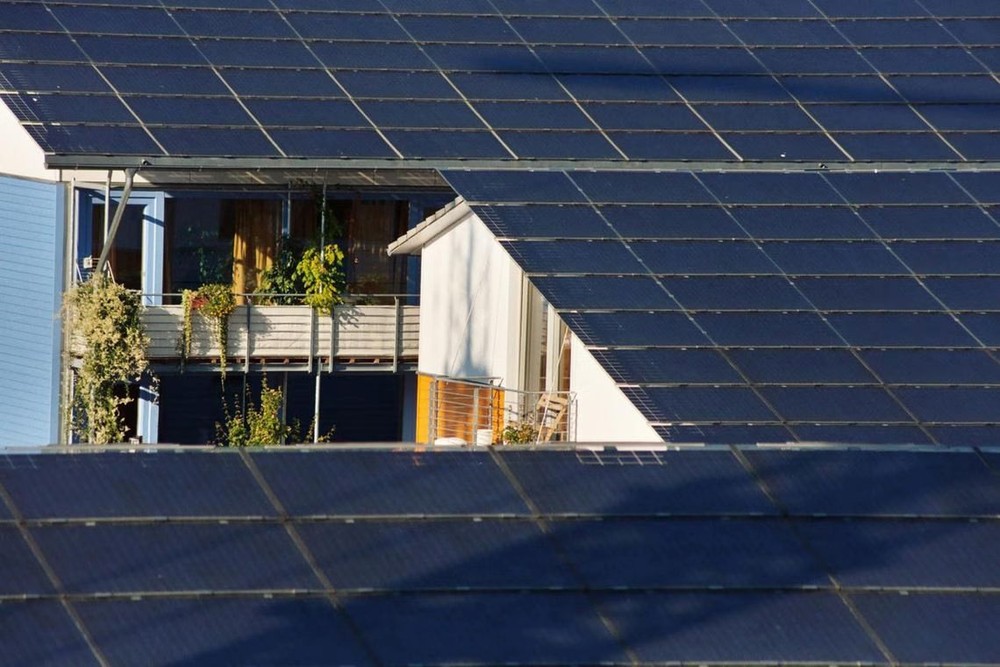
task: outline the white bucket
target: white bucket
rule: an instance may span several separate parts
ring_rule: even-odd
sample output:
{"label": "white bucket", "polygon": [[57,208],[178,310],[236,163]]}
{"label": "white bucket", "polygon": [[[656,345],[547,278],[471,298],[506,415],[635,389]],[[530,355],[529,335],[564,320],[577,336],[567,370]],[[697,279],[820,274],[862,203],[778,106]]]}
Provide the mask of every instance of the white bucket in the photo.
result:
{"label": "white bucket", "polygon": [[492,444],[493,438],[493,429],[477,429],[475,435],[475,444],[478,446],[488,446]]}

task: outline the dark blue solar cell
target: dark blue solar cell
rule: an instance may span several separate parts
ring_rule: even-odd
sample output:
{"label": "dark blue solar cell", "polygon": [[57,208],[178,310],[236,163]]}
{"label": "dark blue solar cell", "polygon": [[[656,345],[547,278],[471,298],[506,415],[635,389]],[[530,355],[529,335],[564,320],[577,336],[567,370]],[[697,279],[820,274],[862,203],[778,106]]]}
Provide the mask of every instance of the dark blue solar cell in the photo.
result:
{"label": "dark blue solar cell", "polygon": [[510,152],[488,131],[452,131],[436,129],[426,130],[389,130],[384,133],[389,140],[406,158],[426,158],[445,157],[468,158],[510,158]]}
{"label": "dark blue solar cell", "polygon": [[834,133],[833,137],[855,160],[900,160],[905,161],[928,160],[954,160],[958,155],[936,136],[929,133],[864,133]]}
{"label": "dark blue solar cell", "polygon": [[[963,44],[974,44],[995,45],[997,32],[1000,27],[1000,13],[990,6],[990,14],[984,14],[982,4],[978,16],[983,17],[979,20],[949,19],[942,21],[942,25],[956,36]],[[938,11],[938,16],[962,16],[961,12]]]}
{"label": "dark blue solar cell", "polygon": [[787,273],[799,275],[848,275],[852,274],[865,275],[896,275],[909,273],[903,265],[880,243],[857,242],[764,242],[763,250]]}
{"label": "dark blue solar cell", "polygon": [[310,129],[290,130],[267,128],[270,135],[280,145],[287,155],[299,157],[395,157],[394,153],[382,138],[373,130],[333,130],[325,129],[318,132]]}
{"label": "dark blue solar cell", "polygon": [[913,278],[867,278],[863,277],[841,278],[801,278],[796,280],[796,285],[819,310],[935,310],[940,309],[940,304]]}
{"label": "dark blue solar cell", "polygon": [[511,238],[586,238],[605,239],[612,235],[607,224],[593,208],[588,206],[540,205],[525,205],[523,206],[506,206],[476,207],[476,214],[497,236]]}
{"label": "dark blue solar cell", "polygon": [[25,126],[25,129],[44,150],[54,153],[81,154],[93,153],[100,154],[108,153],[108,146],[113,146],[116,154],[129,155],[159,155],[163,152],[152,140],[147,133],[138,127],[80,126],[57,126],[53,125],[39,126]]}
{"label": "dark blue solar cell", "polygon": [[991,2],[980,0],[922,0],[921,4],[937,17],[997,17],[997,10]]}
{"label": "dark blue solar cell", "polygon": [[382,101],[369,100],[360,103],[361,108],[371,118],[375,125],[383,129],[392,128],[433,128],[456,129],[485,129],[483,123],[479,120],[466,103],[459,101],[406,101],[402,100]]}
{"label": "dark blue solar cell", "polygon": [[87,58],[67,35],[41,33],[37,34],[27,33],[5,33],[0,44],[0,60],[14,60],[66,62],[85,62]]}
{"label": "dark blue solar cell", "polygon": [[242,597],[196,599],[156,598],[133,601],[88,601],[75,604],[77,611],[107,660],[113,664],[190,664],[200,662],[228,662],[234,664],[284,665],[303,664],[369,664],[370,660],[343,614],[323,598],[280,598]]}
{"label": "dark blue solar cell", "polygon": [[924,431],[917,426],[907,425],[865,424],[805,424],[799,423],[792,428],[802,443],[833,443],[876,447],[882,445],[891,445],[897,447],[901,445],[929,445],[933,442]]}
{"label": "dark blue solar cell", "polygon": [[705,5],[711,8],[722,17],[756,17],[815,18],[820,16],[819,12],[810,4],[790,3],[783,0],[706,0]]}
{"label": "dark blue solar cell", "polygon": [[938,130],[997,130],[1000,125],[1000,105],[980,104],[971,105],[963,104],[924,104],[915,106],[917,110],[929,120]]}
{"label": "dark blue solar cell", "polygon": [[844,157],[843,151],[821,133],[722,133],[722,138],[734,148],[744,160],[838,160]]}
{"label": "dark blue solar cell", "polygon": [[177,156],[256,156],[279,157],[278,151],[262,132],[256,129],[188,128],[160,127],[152,131],[169,154]]}
{"label": "dark blue solar cell", "polygon": [[792,173],[705,173],[697,177],[723,202],[729,204],[737,203],[744,204],[841,204],[842,200],[829,187],[821,178],[814,174]]}
{"label": "dark blue solar cell", "polygon": [[587,585],[593,588],[627,587],[643,589],[669,587],[791,587],[826,584],[825,575],[787,525],[777,520],[716,520],[697,520],[560,521],[551,523],[552,535],[573,563]]}
{"label": "dark blue solar cell", "polygon": [[[904,662],[930,664],[971,664],[995,662],[1000,652],[1000,635],[992,630],[1000,624],[1000,598],[994,595],[968,594],[924,593],[905,596],[888,592],[884,593],[858,593],[851,596],[854,603],[895,657]],[[934,632],[920,631],[932,627]]]}
{"label": "dark blue solar cell", "polygon": [[325,40],[353,40],[364,41],[375,40],[381,42],[405,42],[411,40],[407,34],[389,14],[358,14],[311,12],[307,13],[289,12],[284,15],[300,35],[308,39]]}
{"label": "dark blue solar cell", "polygon": [[591,353],[616,382],[631,383],[741,383],[742,378],[717,350],[695,349],[682,350],[667,348],[656,349],[634,350],[613,349],[607,350],[592,350]]}
{"label": "dark blue solar cell", "polygon": [[465,73],[457,72],[449,74],[449,78],[462,92],[464,96],[470,99],[523,100],[569,100],[567,94],[559,85],[555,78],[548,74],[478,73]]}
{"label": "dark blue solar cell", "polygon": [[540,290],[548,302],[558,309],[670,309],[677,308],[676,302],[671,299],[664,290],[649,277],[590,276],[586,277],[560,277],[536,276],[531,278],[531,282]]}
{"label": "dark blue solar cell", "polygon": [[11,4],[5,7],[3,19],[3,30],[22,30],[36,32],[61,32],[62,28],[42,4]]}
{"label": "dark blue solar cell", "polygon": [[617,312],[615,313],[563,313],[561,317],[585,345],[612,346],[677,346],[708,345],[709,341],[691,322],[685,315],[675,312]]}
{"label": "dark blue solar cell", "polygon": [[[102,72],[118,92],[126,94],[178,94],[201,95],[230,95],[229,91],[215,73],[210,68],[164,67],[130,67],[103,67]],[[163,100],[162,104],[168,107],[175,102]]]}
{"label": "dark blue solar cell", "polygon": [[[466,664],[479,662],[487,664],[576,664],[594,661],[596,657],[611,662],[626,660],[623,650],[602,623],[590,600],[581,593],[556,595],[537,593],[509,593],[448,595],[366,596],[349,599],[346,603],[347,614],[363,628],[381,664]],[[532,628],[532,632],[522,633],[524,627]]]}
{"label": "dark blue solar cell", "polygon": [[441,74],[428,72],[369,72],[359,71],[357,72],[337,72],[336,77],[354,97],[419,99],[430,98],[455,99],[458,95]]}
{"label": "dark blue solar cell", "polygon": [[249,110],[261,124],[269,126],[334,127],[369,127],[369,123],[353,104],[341,99],[316,100],[310,99],[245,99],[244,102]]}
{"label": "dark blue solar cell", "polygon": [[751,236],[758,239],[785,239],[789,240],[802,239],[860,239],[873,238],[873,234],[850,208],[842,206],[736,206],[727,209]]}
{"label": "dark blue solar cell", "polygon": [[687,101],[695,102],[791,102],[789,95],[779,83],[767,76],[669,76],[668,81],[677,88]]}
{"label": "dark blue solar cell", "polygon": [[727,351],[728,355],[751,381],[757,383],[872,383],[876,380],[849,351],[840,349],[768,349],[735,349]]}
{"label": "dark blue solar cell", "polygon": [[575,104],[567,102],[545,103],[521,102],[477,102],[475,108],[493,129],[594,129],[594,125],[580,110]]}
{"label": "dark blue solar cell", "polygon": [[337,589],[443,590],[473,588],[506,589],[573,587],[576,583],[558,560],[547,538],[532,521],[414,521],[401,522],[309,523],[299,525],[298,530],[318,565]]}
{"label": "dark blue solar cell", "polygon": [[453,70],[470,73],[481,72],[491,74],[505,73],[521,75],[539,75],[550,76],[545,66],[527,46],[522,44],[506,45],[482,44],[424,44],[422,49],[436,66],[445,71]]}
{"label": "dark blue solar cell", "polygon": [[[954,587],[993,588],[1000,586],[1000,570],[996,569],[994,555],[1000,547],[1000,526],[989,523],[951,522],[894,522],[869,520],[845,522],[807,522],[800,525],[800,531],[840,583],[846,586],[869,586],[915,588],[950,588]],[[875,554],[890,554],[892,557],[879,557]]]}
{"label": "dark blue solar cell", "polygon": [[778,77],[790,94],[803,103],[819,102],[846,103],[890,103],[902,101],[898,94],[877,76],[784,76]]}
{"label": "dark blue solar cell", "polygon": [[972,58],[965,49],[957,46],[952,48],[940,46],[929,47],[908,46],[901,48],[869,48],[861,49],[861,53],[878,71],[889,74],[906,73],[970,73],[981,74],[984,68]]}
{"label": "dark blue solar cell", "polygon": [[[295,39],[296,34],[277,12],[241,11],[230,9],[214,11],[208,10],[175,9],[171,11],[171,15],[181,26],[188,35],[200,37],[271,38]],[[322,22],[322,14],[314,14],[310,22]],[[284,14],[291,20],[294,14]]]}
{"label": "dark blue solar cell", "polygon": [[674,443],[750,444],[761,443],[783,443],[793,439],[792,433],[786,428],[782,426],[752,424],[748,425],[715,425],[672,424],[653,426],[656,433],[667,442]]}
{"label": "dark blue solar cell", "polygon": [[549,130],[511,130],[499,132],[500,137],[519,158],[612,159],[620,159],[621,155],[603,135],[596,131],[572,131],[556,132]]}
{"label": "dark blue solar cell", "polygon": [[700,104],[694,108],[707,120],[711,127],[719,131],[734,130],[771,130],[794,131],[798,130],[817,131],[819,127],[795,105],[783,104],[744,104],[738,105],[716,104]]}
{"label": "dark blue solar cell", "polygon": [[862,207],[859,212],[864,219],[882,238],[918,239],[1000,238],[1000,225],[981,208],[976,206],[944,206],[940,207],[902,206]]}
{"label": "dark blue solar cell", "polygon": [[751,449],[744,452],[770,489],[792,515],[809,514],[860,516],[907,515],[932,516],[969,516],[996,515],[1000,509],[1000,489],[993,474],[974,453],[955,450],[885,451],[824,451],[820,450],[768,451]]}
{"label": "dark blue solar cell", "polygon": [[761,250],[750,242],[691,241],[677,242],[637,241],[629,244],[652,272],[664,274],[772,274],[778,271]]}
{"label": "dark blue solar cell", "polygon": [[981,242],[971,241],[919,241],[917,242],[897,242],[892,244],[892,248],[914,272],[924,274],[987,274],[996,273],[1000,264],[1000,243],[992,241]]}
{"label": "dark blue solar cell", "polygon": [[850,40],[853,44],[861,46],[872,45],[876,46],[893,45],[907,46],[914,45],[954,45],[956,40],[933,19],[914,20],[910,19],[902,20],[881,18],[877,20],[842,21],[836,24]]}
{"label": "dark blue solar cell", "polygon": [[705,131],[707,126],[684,105],[679,103],[655,104],[620,103],[588,103],[583,107],[599,126],[606,130],[684,130]]}
{"label": "dark blue solar cell", "polygon": [[339,70],[375,70],[390,69],[413,70],[436,70],[435,64],[415,45],[408,43],[360,42],[338,41],[336,42],[310,42],[309,45],[315,55],[329,68]]}
{"label": "dark blue solar cell", "polygon": [[756,484],[729,452],[717,450],[643,452],[532,452],[500,451],[500,455],[527,494],[543,514],[596,514],[610,516],[704,515],[725,514],[747,516],[774,515],[776,511]]}
{"label": "dark blue solar cell", "polygon": [[651,63],[658,73],[665,75],[724,75],[763,74],[767,71],[751,54],[748,50],[741,46],[726,47],[697,48],[670,46],[644,46],[639,49],[647,61]]}
{"label": "dark blue solar cell", "polygon": [[313,67],[317,65],[316,59],[306,48],[302,42],[294,40],[217,40],[209,38],[202,38],[193,41],[196,46],[210,63],[217,66],[273,66],[278,63],[285,67]]}
{"label": "dark blue solar cell", "polygon": [[203,55],[195,48],[187,37],[152,37],[130,36],[80,35],[75,37],[78,43],[96,63],[108,63],[116,65],[158,64],[163,65],[193,65],[204,66],[206,61]]}
{"label": "dark blue solar cell", "polygon": [[626,172],[581,172],[569,173],[570,178],[585,192],[592,201],[599,203],[711,203],[711,198],[690,174],[682,173]]}
{"label": "dark blue solar cell", "polygon": [[700,47],[711,45],[738,45],[739,41],[720,20],[712,18],[701,20],[636,19],[625,19],[617,21],[617,24],[636,45],[688,45]]}
{"label": "dark blue solar cell", "polygon": [[667,239],[671,238],[688,239],[724,239],[743,238],[747,236],[722,208],[715,205],[689,206],[605,205],[599,207],[599,211],[618,233],[626,238]]}
{"label": "dark blue solar cell", "polygon": [[576,0],[548,0],[544,2],[538,2],[534,0],[493,0],[492,4],[503,14],[510,16],[601,16],[601,11],[596,5],[580,3]]}
{"label": "dark blue solar cell", "polygon": [[809,305],[786,278],[780,277],[702,277],[663,278],[663,283],[685,308],[699,310],[808,309]]}
{"label": "dark blue solar cell", "polygon": [[98,661],[79,632],[73,620],[59,601],[48,599],[8,602],[0,603],[0,643],[4,648],[3,660],[12,665],[98,665],[106,662]]}
{"label": "dark blue solar cell", "polygon": [[599,0],[599,6],[611,16],[666,17],[712,17],[712,13],[701,0],[674,0],[669,3],[663,3],[658,0]]}
{"label": "dark blue solar cell", "polygon": [[823,127],[830,131],[875,131],[879,130],[896,131],[928,131],[928,126],[906,105],[840,104],[816,104],[808,106],[808,111],[816,117]]}
{"label": "dark blue solar cell", "polygon": [[1000,314],[996,313],[963,313],[959,317],[962,323],[971,331],[974,336],[985,345],[993,347],[1000,347]]}
{"label": "dark blue solar cell", "polygon": [[237,454],[164,452],[152,454],[123,453],[90,453],[78,456],[32,456],[30,467],[22,466],[16,469],[0,468],[0,480],[26,519],[59,518],[239,516],[270,516],[275,512]]}
{"label": "dark blue solar cell", "polygon": [[967,204],[971,201],[951,180],[947,174],[941,173],[847,173],[829,174],[824,177],[852,204]]}
{"label": "dark blue solar cell", "polygon": [[0,95],[0,100],[22,121],[38,121],[71,123],[80,122],[124,123],[136,123],[135,118],[117,97],[107,96],[61,94],[55,95],[25,95]]}
{"label": "dark blue solar cell", "polygon": [[949,278],[927,278],[922,282],[936,295],[943,300],[949,308],[959,310],[1000,310],[1000,277],[951,277]]}
{"label": "dark blue solar cell", "polygon": [[48,8],[69,33],[134,34],[157,35],[182,35],[183,31],[172,19],[165,9],[148,7],[108,7],[59,5]]}
{"label": "dark blue solar cell", "polygon": [[471,202],[522,202],[545,203],[585,203],[586,199],[565,173],[557,172],[477,171],[446,171],[443,175],[456,192]]}
{"label": "dark blue solar cell", "polygon": [[[344,97],[343,93],[326,72],[322,70],[260,69],[227,69],[219,69],[220,74],[238,94],[244,97],[249,96],[286,97],[292,98],[311,97]],[[294,104],[308,104],[308,100],[296,100]]]}
{"label": "dark blue solar cell", "polygon": [[800,312],[784,313],[756,312],[740,313],[699,313],[695,318],[706,330],[715,343],[724,346],[756,346],[763,345],[786,346],[813,346],[838,345],[842,342],[817,314]]}
{"label": "dark blue solar cell", "polygon": [[0,67],[0,79],[5,89],[27,92],[45,91],[103,93],[112,90],[90,65],[52,65],[28,63],[2,63]]}
{"label": "dark blue solar cell", "polygon": [[504,247],[523,269],[530,273],[621,274],[628,273],[644,274],[643,268],[624,244],[618,241],[563,240],[559,241],[512,241],[503,243]]}
{"label": "dark blue solar cell", "polygon": [[892,382],[920,384],[1000,384],[1000,363],[985,352],[978,350],[868,350],[861,353],[862,358],[885,382]]}
{"label": "dark blue solar cell", "polygon": [[838,313],[827,315],[827,319],[852,345],[878,347],[916,346],[957,347],[976,345],[975,340],[949,316],[943,313]]}
{"label": "dark blue solar cell", "polygon": [[772,18],[760,19],[736,20],[727,21],[726,25],[748,46],[842,46],[848,43],[841,33],[830,24],[824,21],[776,21]]}
{"label": "dark blue solar cell", "polygon": [[873,72],[872,68],[854,49],[832,48],[792,47],[773,47],[752,49],[754,53],[774,74],[863,74]]}
{"label": "dark blue solar cell", "polygon": [[[1000,425],[979,426],[944,425],[929,427],[939,444],[946,446],[966,447],[977,446],[986,446],[993,447],[1000,446]],[[984,458],[988,461],[992,461],[988,453],[984,453]],[[999,470],[1000,466],[992,466]]]}
{"label": "dark blue solar cell", "polygon": [[812,4],[819,8],[825,15],[834,18],[850,18],[871,17],[875,18],[898,17],[925,17],[929,14],[914,0],[881,0],[878,4],[873,4],[864,0],[815,0]]}
{"label": "dark blue solar cell", "polygon": [[971,173],[957,173],[952,177],[980,203],[1000,203],[1000,172],[993,172],[986,171]]}
{"label": "dark blue solar cell", "polygon": [[710,423],[731,422],[777,421],[776,415],[747,387],[716,387],[688,386],[686,387],[643,387],[644,396],[653,412],[652,421],[691,422],[706,422]]}
{"label": "dark blue solar cell", "polygon": [[53,588],[42,567],[15,526],[11,525],[0,525],[0,541],[3,545],[3,551],[0,559],[5,575],[0,580],[0,595],[38,595],[53,594]]}
{"label": "dark blue solar cell", "polygon": [[[553,18],[536,18],[509,18],[510,24],[525,41],[532,44],[599,44],[603,45],[624,44],[628,41],[610,20],[603,18],[589,18],[569,20]],[[628,25],[625,20],[618,25]]]}
{"label": "dark blue solar cell", "polygon": [[[43,526],[32,529],[35,539],[67,591],[73,593],[123,593],[153,591],[180,591],[274,589],[316,589],[321,586],[283,527],[277,524],[163,524],[142,525],[95,525]],[[235,560],[241,566],[232,567]]]}
{"label": "dark blue solar cell", "polygon": [[527,509],[487,454],[470,452],[425,452],[357,451],[330,456],[321,452],[302,451],[255,456],[254,460],[286,509],[294,515],[415,515],[438,514],[525,514]]}
{"label": "dark blue solar cell", "polygon": [[172,125],[227,126],[252,126],[256,124],[239,103],[233,98],[186,98],[171,100],[166,103],[162,97],[143,97],[131,96],[124,99],[146,125],[164,124]]}
{"label": "dark blue solar cell", "polygon": [[908,422],[912,420],[884,389],[876,387],[845,386],[827,387],[790,386],[786,387],[764,387],[760,389],[764,397],[785,420],[794,421],[827,422]]}
{"label": "dark blue solar cell", "polygon": [[724,663],[880,663],[884,657],[838,597],[828,592],[709,592],[608,594],[600,596],[601,603],[627,645],[633,647],[641,662]]}
{"label": "dark blue solar cell", "polygon": [[554,74],[584,74],[621,75],[654,74],[653,69],[635,48],[629,45],[619,46],[534,46],[533,49],[544,65],[546,69]]}
{"label": "dark blue solar cell", "polygon": [[557,77],[576,99],[582,101],[679,101],[678,97],[667,83],[659,76],[626,75],[606,76],[565,73]]}
{"label": "dark blue solar cell", "polygon": [[890,81],[908,101],[917,103],[1000,103],[1000,87],[994,79],[987,75],[954,76],[946,75],[911,75],[907,76],[891,76]]}
{"label": "dark blue solar cell", "polygon": [[404,15],[399,17],[401,24],[417,42],[442,42],[457,43],[464,42],[487,43],[518,43],[520,38],[501,17],[483,16],[468,17],[452,16],[411,16]]}
{"label": "dark blue solar cell", "polygon": [[1000,389],[993,387],[919,387],[917,388],[900,388],[896,390],[898,396],[920,420],[930,422],[949,422],[1000,423]]}
{"label": "dark blue solar cell", "polygon": [[384,0],[378,2],[396,13],[413,11],[422,14],[475,14],[486,15],[496,13],[490,0]]}
{"label": "dark blue solar cell", "polygon": [[944,138],[955,147],[958,152],[968,160],[993,160],[1000,156],[1000,133],[995,132],[983,133],[976,132],[974,133],[945,133]]}
{"label": "dark blue solar cell", "polygon": [[612,131],[607,134],[632,160],[729,160],[734,157],[734,153],[710,133],[645,132],[637,131]]}

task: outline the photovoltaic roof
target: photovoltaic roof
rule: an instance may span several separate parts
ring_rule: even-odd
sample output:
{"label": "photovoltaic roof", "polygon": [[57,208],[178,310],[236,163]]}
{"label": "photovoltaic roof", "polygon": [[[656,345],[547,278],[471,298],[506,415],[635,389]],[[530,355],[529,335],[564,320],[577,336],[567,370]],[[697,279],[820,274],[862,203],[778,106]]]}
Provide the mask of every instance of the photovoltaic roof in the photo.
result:
{"label": "photovoltaic roof", "polygon": [[988,0],[909,0],[894,2],[687,0],[662,3],[607,0],[524,1],[370,0],[330,3],[289,0],[217,1],[151,0],[128,2],[60,1],[5,1],[0,19],[0,95],[53,161],[102,156],[416,160],[735,161],[843,162],[862,161],[995,161],[1000,153],[999,9]]}
{"label": "photovoltaic roof", "polygon": [[[0,526],[5,574],[0,584],[0,633],[5,664],[354,664],[747,664],[1000,664],[1000,583],[992,556],[1000,542],[1000,477],[987,450],[925,448],[886,450],[735,448],[442,451],[317,449],[77,451],[0,456]],[[176,477],[228,481],[199,487],[187,507],[176,501]],[[163,479],[146,501],[131,505],[118,496]]]}

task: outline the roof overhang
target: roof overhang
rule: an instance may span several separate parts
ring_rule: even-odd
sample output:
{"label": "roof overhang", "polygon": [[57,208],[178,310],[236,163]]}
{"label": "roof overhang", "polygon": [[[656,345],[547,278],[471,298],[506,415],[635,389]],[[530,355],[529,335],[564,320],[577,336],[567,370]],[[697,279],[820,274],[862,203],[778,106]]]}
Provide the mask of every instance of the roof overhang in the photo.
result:
{"label": "roof overhang", "polygon": [[388,255],[419,255],[425,245],[449,230],[468,216],[472,214],[472,210],[462,197],[458,197],[436,213],[423,221],[406,234],[389,245],[388,250]]}

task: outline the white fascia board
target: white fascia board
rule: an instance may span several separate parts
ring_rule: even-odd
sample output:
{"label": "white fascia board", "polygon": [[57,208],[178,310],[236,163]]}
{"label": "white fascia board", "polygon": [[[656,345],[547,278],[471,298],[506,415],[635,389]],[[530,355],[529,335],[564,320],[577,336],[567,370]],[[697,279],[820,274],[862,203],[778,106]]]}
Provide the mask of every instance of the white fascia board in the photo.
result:
{"label": "white fascia board", "polygon": [[472,210],[461,196],[460,196],[443,208],[420,223],[388,246],[388,255],[420,255],[423,247],[441,235],[472,214]]}

